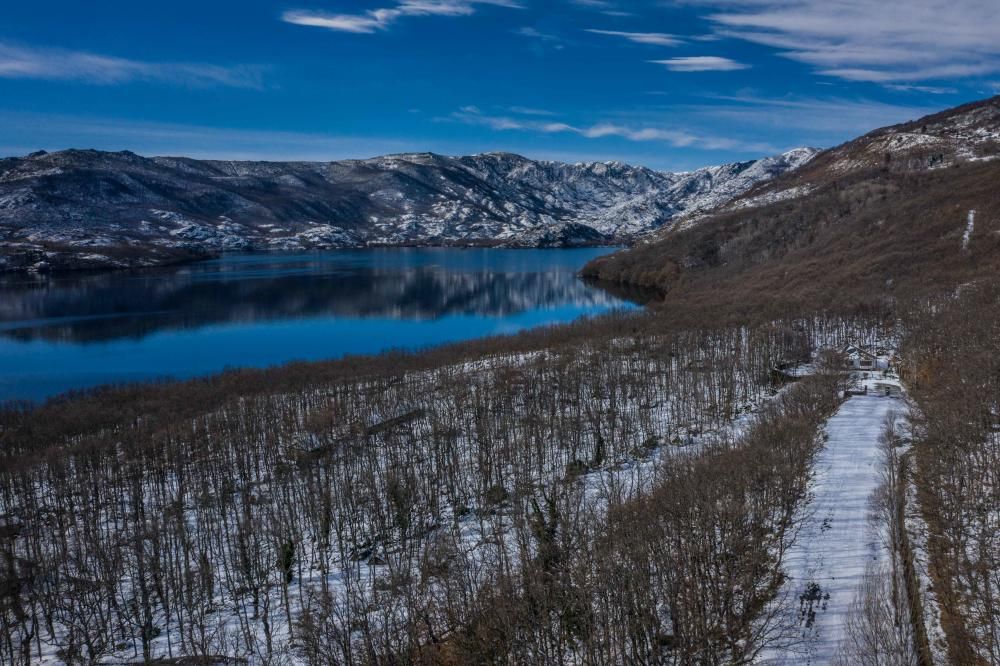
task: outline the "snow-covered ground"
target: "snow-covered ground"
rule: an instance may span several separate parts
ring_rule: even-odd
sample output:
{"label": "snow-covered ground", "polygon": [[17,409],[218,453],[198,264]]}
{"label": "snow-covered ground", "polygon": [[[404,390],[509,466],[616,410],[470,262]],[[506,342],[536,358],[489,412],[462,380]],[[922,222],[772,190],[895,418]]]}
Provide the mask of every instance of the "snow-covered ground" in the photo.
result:
{"label": "snow-covered ground", "polygon": [[798,529],[795,541],[785,555],[784,566],[787,578],[779,597],[787,616],[782,624],[790,628],[784,640],[763,655],[762,662],[772,664],[825,664],[835,662],[843,639],[849,611],[869,565],[889,561],[890,555],[879,536],[878,527],[871,521],[870,498],[880,482],[879,438],[888,414],[905,412],[905,403],[897,398],[885,397],[884,391],[875,391],[875,384],[897,384],[891,380],[867,380],[868,394],[849,397],[825,426],[825,447],[817,457],[809,500],[804,504],[796,520]]}
{"label": "snow-covered ground", "polygon": [[[648,347],[656,347],[651,339],[639,347],[633,339],[620,339],[612,343],[615,372],[595,376],[601,391],[583,391],[590,414],[603,415],[617,405],[617,419],[630,428],[617,427],[616,446],[609,446],[601,467],[584,468],[574,484],[581,497],[580,509],[602,514],[614,498],[635,497],[647,492],[655,482],[658,469],[681,457],[695,456],[718,440],[735,440],[756,417],[763,405],[777,396],[766,379],[733,377],[727,382],[715,374],[714,354],[702,349],[649,359]],[[220,653],[235,653],[227,641],[236,641],[248,632],[257,635],[256,646],[265,644],[257,622],[266,623],[276,650],[268,655],[238,652],[252,663],[303,663],[292,651],[292,623],[307,608],[315,607],[318,591],[327,589],[354,614],[374,623],[398,622],[402,611],[379,603],[385,595],[379,589],[414,564],[390,537],[382,537],[362,519],[366,532],[353,537],[360,546],[371,542],[372,556],[328,555],[318,552],[312,539],[304,538],[296,552],[296,575],[287,587],[287,613],[281,601],[282,586],[272,584],[262,596],[266,604],[259,614],[251,608],[249,598],[228,581],[228,572],[222,563],[233,557],[228,545],[220,547],[215,561],[220,583],[206,605],[214,636],[213,649]],[[478,511],[474,494],[456,496],[441,495],[445,505],[429,520],[423,512],[419,518],[455,547],[455,560],[477,586],[485,585],[498,560],[505,558],[516,561],[517,540],[510,507]],[[447,411],[447,395],[439,388],[460,377],[487,388],[501,372],[521,373],[548,355],[548,350],[507,356],[491,356],[435,370],[410,373],[405,379],[419,388],[398,395],[421,396],[416,402],[376,401],[366,407],[365,422],[384,423],[417,411],[436,409],[457,423],[459,410]],[[162,631],[152,641],[153,655],[166,656],[186,651],[178,621],[157,610],[153,621]],[[542,486],[558,484],[575,458],[566,450],[565,457],[534,465],[531,479]],[[55,638],[40,636],[34,654],[36,663],[62,664],[58,650],[65,642],[65,632],[57,626]],[[460,435],[454,441],[454,452],[468,462],[455,467],[473,470],[477,439]],[[206,504],[187,508],[192,534],[217,519]],[[643,390],[613,399],[609,391],[621,381],[620,372],[630,376],[640,372],[644,380],[633,384]],[[735,410],[729,415],[715,415],[713,386],[732,392]],[[539,390],[576,391],[562,375],[539,373],[537,368],[532,375],[544,386],[560,387]],[[123,642],[108,659],[111,664],[138,658],[135,642]],[[292,431],[279,440],[306,447],[313,440],[297,425],[291,425]],[[271,479],[264,474],[254,487],[263,496],[275,490]],[[579,349],[573,354],[579,363],[591,354],[604,356],[605,351]],[[385,447],[373,456],[373,465],[392,459]],[[529,478],[523,470],[510,467],[510,488],[517,478]],[[704,415],[689,400],[703,392]],[[429,454],[412,459],[408,464],[434,459]],[[326,569],[315,564],[328,556]],[[437,478],[429,469],[423,476]],[[309,405],[322,396],[308,398]]]}

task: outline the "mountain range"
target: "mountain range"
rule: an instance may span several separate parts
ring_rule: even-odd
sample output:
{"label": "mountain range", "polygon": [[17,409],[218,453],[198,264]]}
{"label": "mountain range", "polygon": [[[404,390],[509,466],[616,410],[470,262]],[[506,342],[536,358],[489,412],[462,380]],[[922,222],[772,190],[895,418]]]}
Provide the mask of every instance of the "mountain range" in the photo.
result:
{"label": "mountain range", "polygon": [[839,307],[949,289],[995,275],[1000,261],[1000,95],[891,127],[882,128],[818,154],[799,170],[790,171],[756,187],[713,210],[683,215],[627,250],[595,260],[584,269],[584,275],[607,282],[656,289],[669,301],[698,303],[711,310],[746,315],[748,310]]}
{"label": "mountain range", "polygon": [[809,162],[819,151],[803,147],[777,156],[680,173],[663,172],[617,162],[571,164],[532,160],[506,152],[454,157],[425,153],[331,162],[263,162],[207,161],[176,157],[145,157],[129,152],[70,150],[0,160],[0,270],[37,270],[147,266],[214,256],[227,251],[291,250],[382,245],[492,245],[510,247],[562,247],[627,243],[680,217],[704,213]]}

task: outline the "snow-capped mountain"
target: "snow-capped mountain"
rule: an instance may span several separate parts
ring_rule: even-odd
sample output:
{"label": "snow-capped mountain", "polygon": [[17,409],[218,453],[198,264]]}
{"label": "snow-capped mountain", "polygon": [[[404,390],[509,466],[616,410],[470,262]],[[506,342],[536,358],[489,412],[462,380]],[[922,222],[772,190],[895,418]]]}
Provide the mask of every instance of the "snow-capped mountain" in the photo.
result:
{"label": "snow-capped mountain", "polygon": [[171,157],[146,158],[132,153],[71,150],[0,160],[0,269],[150,265],[237,250],[277,250],[378,245],[498,245],[522,247],[594,245],[629,241],[682,215],[712,209],[779,175],[804,165],[817,151],[803,147],[774,157],[675,174],[616,162],[571,164],[531,160],[505,152],[453,158],[424,152],[328,163],[203,161]]}

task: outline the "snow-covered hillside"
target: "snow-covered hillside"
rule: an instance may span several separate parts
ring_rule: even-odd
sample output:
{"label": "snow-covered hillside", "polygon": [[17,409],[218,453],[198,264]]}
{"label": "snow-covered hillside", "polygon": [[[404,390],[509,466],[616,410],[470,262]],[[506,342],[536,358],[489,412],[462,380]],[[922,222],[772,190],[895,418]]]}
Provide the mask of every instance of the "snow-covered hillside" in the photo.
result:
{"label": "snow-covered hillside", "polygon": [[504,152],[454,158],[424,152],[328,163],[203,161],[169,157],[146,158],[128,152],[112,153],[73,150],[0,160],[0,269],[143,265],[237,250],[279,250],[377,245],[502,245],[520,247],[593,245],[624,242],[664,225],[679,215],[716,208],[753,187],[807,163],[817,152],[803,147],[778,156],[681,173],[662,172],[616,162],[571,164],[532,160]]}

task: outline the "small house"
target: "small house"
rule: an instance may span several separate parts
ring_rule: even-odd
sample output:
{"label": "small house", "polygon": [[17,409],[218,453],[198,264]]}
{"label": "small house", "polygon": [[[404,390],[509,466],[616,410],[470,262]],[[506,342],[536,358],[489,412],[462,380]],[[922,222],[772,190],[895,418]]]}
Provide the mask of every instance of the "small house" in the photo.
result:
{"label": "small house", "polygon": [[842,350],[845,360],[846,368],[851,370],[864,371],[883,371],[888,369],[889,365],[888,358],[879,356],[865,349],[859,345],[852,343],[845,346]]}

